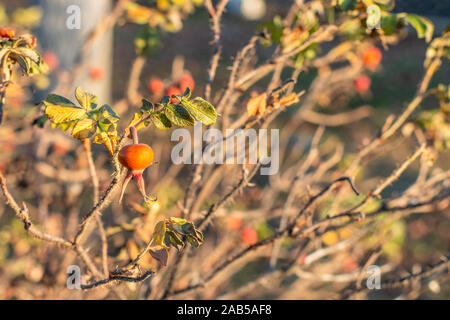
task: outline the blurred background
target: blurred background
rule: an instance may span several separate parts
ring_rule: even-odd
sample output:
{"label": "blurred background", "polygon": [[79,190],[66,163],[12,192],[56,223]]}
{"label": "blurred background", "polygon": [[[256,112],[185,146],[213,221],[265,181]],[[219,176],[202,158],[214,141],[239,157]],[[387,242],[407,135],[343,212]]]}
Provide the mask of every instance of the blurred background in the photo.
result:
{"label": "blurred background", "polygon": [[[92,201],[87,166],[80,143],[69,136],[45,126],[44,130],[31,125],[41,111],[37,104],[51,91],[73,99],[73,88],[78,85],[98,95],[100,103],[109,103],[127,123],[133,118],[133,105],[143,97],[152,101],[160,94],[155,92],[155,79],[162,81],[165,93],[177,86],[181,76],[188,74],[195,80],[194,96],[203,96],[210,56],[212,36],[208,14],[199,1],[191,1],[172,10],[161,21],[155,18],[156,28],[146,22],[146,13],[130,9],[117,20],[117,25],[89,43],[92,32],[104,16],[115,7],[116,1],[104,0],[37,1],[3,0],[0,4],[0,26],[11,26],[19,30],[29,30],[37,37],[38,49],[50,69],[50,74],[31,78],[26,85],[7,92],[6,118],[0,128],[0,170],[7,176],[10,189],[16,198],[27,202],[36,223],[53,233],[70,237],[76,230],[82,213],[89,209]],[[414,29],[408,26],[407,33],[397,44],[382,52],[382,62],[376,72],[371,72],[367,90],[346,95],[344,90],[318,100],[316,110],[327,114],[356,109],[362,105],[370,108],[371,115],[349,125],[327,127],[322,146],[328,156],[338,143],[342,143],[345,152],[356,152],[361,144],[374,136],[390,114],[399,114],[414,96],[422,76],[427,43],[418,38]],[[0,199],[0,299],[109,298],[111,291],[76,292],[64,289],[66,267],[77,259],[72,252],[64,255],[55,247],[30,238],[20,222]],[[123,208],[114,203],[103,215],[110,244],[109,255],[125,262],[136,254],[146,236],[139,236],[152,228],[158,216],[178,215],[177,202],[183,197],[184,189],[190,178],[190,166],[171,169],[169,154],[173,144],[170,140],[171,132],[149,130],[141,134],[141,140],[153,146],[158,164],[145,172],[151,194],[158,195],[158,203],[152,208],[143,208],[138,192],[128,192]],[[444,204],[431,215],[410,215],[391,224],[392,241],[383,247],[381,261],[395,263],[400,273],[431,263],[450,250],[449,207]],[[217,263],[217,258],[246,243],[243,228],[250,227],[261,240],[277,230],[278,219],[258,218],[258,208],[265,208],[268,193],[264,190],[278,178],[258,176],[254,180],[257,186],[237,196],[226,213],[222,213],[205,236],[206,240],[198,261],[213,255],[211,264]],[[218,103],[220,97],[217,93],[228,84],[229,70],[237,53],[262,26],[285,14],[293,1],[231,0],[222,19],[222,55],[212,87],[212,104]],[[271,269],[271,252],[265,252],[235,270],[224,283],[192,298],[275,298],[292,299],[335,298],[326,284],[319,284],[306,276],[300,286],[297,281],[303,274],[291,275],[278,286],[260,293],[256,291],[226,295],[237,290]],[[397,141],[387,147],[366,166],[355,182],[361,193],[367,193],[383,177],[388,176],[414,149],[413,144]],[[450,23],[450,1],[435,0],[421,1],[396,0],[395,12],[411,12],[425,16],[435,24],[435,35],[441,34]],[[351,273],[368,257],[362,248],[355,246],[333,256],[315,269],[307,271],[313,273]],[[301,146],[309,150],[318,125],[305,120],[285,142],[288,153],[296,153]],[[450,283],[447,275],[442,282],[434,282],[408,298],[445,299],[450,298]],[[102,190],[108,186],[111,169],[108,156],[102,145],[92,145]],[[412,165],[397,182],[384,191],[383,196],[392,197],[399,195],[415,181],[419,170],[419,165]],[[69,29],[64,26],[70,13],[65,11],[70,4],[81,7],[81,29]],[[297,91],[308,90],[317,75],[317,70],[312,69],[299,75],[295,87]],[[434,166],[443,172],[450,170],[450,153],[447,146],[443,146]],[[274,121],[273,128],[281,128],[303,105],[296,103]],[[127,284],[131,298],[148,298],[150,285]],[[447,62],[433,79],[431,88],[440,83],[449,84],[450,70]],[[329,234],[316,246],[327,247],[346,239],[344,234]],[[214,184],[220,194],[229,189],[231,176],[221,176],[223,180]],[[271,57],[272,51],[261,46],[256,49],[261,62]],[[129,88],[130,72],[142,68],[139,81]],[[213,192],[198,207],[203,210],[220,197]],[[397,297],[397,292],[369,293],[372,299]],[[435,110],[440,103],[428,99],[421,110]],[[139,1],[143,4],[164,8],[164,1]],[[79,66],[80,52],[87,42],[85,62]],[[322,54],[337,44],[337,40],[323,44]],[[181,275],[175,288],[181,288],[190,281]],[[347,208],[355,203],[355,198],[349,197],[345,199]],[[145,50],[146,59],[142,66],[137,58]],[[343,157],[335,167],[342,166],[352,158]],[[226,248],[219,252],[216,247],[226,241]],[[241,101],[246,102],[252,93],[245,93]],[[269,78],[255,88],[267,86]],[[287,167],[282,166],[280,176]]]}

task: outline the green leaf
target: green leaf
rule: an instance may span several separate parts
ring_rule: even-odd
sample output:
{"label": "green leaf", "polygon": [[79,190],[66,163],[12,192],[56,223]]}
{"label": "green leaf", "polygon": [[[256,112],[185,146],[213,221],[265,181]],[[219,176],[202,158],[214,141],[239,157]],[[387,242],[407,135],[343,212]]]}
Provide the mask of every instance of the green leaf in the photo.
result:
{"label": "green leaf", "polygon": [[142,99],[142,107],[140,109],[142,110],[140,111],[149,112],[153,110],[154,110],[154,105],[149,101],[145,99]]}
{"label": "green leaf", "polygon": [[194,247],[198,247],[200,244],[198,240],[192,236],[190,235],[189,234],[186,238],[189,243]]}
{"label": "green leaf", "polygon": [[380,7],[380,9],[389,11],[393,9],[395,6],[395,0],[374,0],[374,3]]}
{"label": "green leaf", "polygon": [[81,140],[92,137],[95,134],[96,130],[96,122],[90,118],[86,118],[77,122],[72,131],[72,135],[76,138]]}
{"label": "green leaf", "polygon": [[194,120],[191,116],[189,112],[182,106],[181,105],[177,105],[167,104],[166,108],[165,109],[165,114],[168,119],[175,125],[180,127],[193,126],[194,124]]}
{"label": "green leaf", "polygon": [[387,15],[382,17],[380,22],[382,30],[383,30],[385,35],[391,35],[395,32],[397,28],[398,18],[396,14],[389,14]]}
{"label": "green leaf", "polygon": [[407,14],[406,19],[406,20],[416,31],[419,38],[425,38],[426,42],[427,42],[431,41],[434,31],[434,26],[432,22],[428,19],[422,16],[414,14]]}
{"label": "green leaf", "polygon": [[73,102],[66,98],[62,96],[55,94],[49,94],[46,99],[45,101],[49,102],[55,105],[66,106],[68,106],[71,107],[76,105]]}
{"label": "green leaf", "polygon": [[200,121],[202,124],[207,125],[214,124],[217,119],[217,114],[215,108],[208,102],[202,98],[198,97],[192,100],[189,100],[185,98],[181,97],[181,103],[195,120]]}
{"label": "green leaf", "polygon": [[165,241],[166,245],[170,246],[170,245],[175,247],[178,250],[184,248],[185,244],[175,232],[169,229],[167,229],[166,232],[166,236]]}
{"label": "green leaf", "polygon": [[84,92],[81,87],[77,87],[75,90],[75,96],[77,100],[82,107],[87,110],[95,109],[96,108],[98,103],[98,99],[97,96],[93,95],[94,94]]}
{"label": "green leaf", "polygon": [[24,47],[18,47],[13,50],[15,52],[16,52],[24,57],[28,58],[37,64],[39,63],[40,59],[40,57],[38,53],[34,50],[30,48]]}
{"label": "green leaf", "polygon": [[357,1],[355,0],[339,0],[338,2],[342,10],[346,11],[349,10],[353,10]]}
{"label": "green leaf", "polygon": [[53,123],[62,123],[71,121],[80,120],[87,116],[86,112],[83,108],[75,106],[71,106],[57,105],[51,103],[47,101],[44,101],[45,107],[45,113]]}
{"label": "green leaf", "polygon": [[168,248],[164,242],[165,237],[166,233],[166,224],[164,220],[163,221],[159,221],[156,225],[153,232],[153,241],[157,244],[165,248]]}
{"label": "green leaf", "polygon": [[157,128],[162,130],[170,128],[172,125],[171,121],[170,121],[164,113],[155,113],[151,115],[150,118],[155,126]]}
{"label": "green leaf", "polygon": [[174,217],[170,217],[170,219],[169,219],[171,223],[173,223],[177,224],[182,225],[188,222],[187,221],[187,220],[182,218]]}

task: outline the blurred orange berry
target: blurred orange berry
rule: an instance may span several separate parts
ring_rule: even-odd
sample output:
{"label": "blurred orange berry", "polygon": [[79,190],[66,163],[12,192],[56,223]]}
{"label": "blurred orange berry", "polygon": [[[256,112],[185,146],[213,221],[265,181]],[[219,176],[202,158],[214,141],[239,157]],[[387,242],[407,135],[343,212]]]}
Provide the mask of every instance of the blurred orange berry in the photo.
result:
{"label": "blurred orange berry", "polygon": [[15,31],[13,29],[7,28],[0,28],[0,38],[10,38],[8,39],[14,38],[15,34]]}
{"label": "blurred orange berry", "polygon": [[362,56],[364,64],[368,69],[373,70],[377,68],[380,63],[382,58],[382,54],[380,50],[376,47],[370,47],[364,51]]}
{"label": "blurred orange berry", "polygon": [[238,216],[234,215],[227,217],[226,224],[228,229],[231,230],[238,230],[241,226],[242,222],[242,218]]}
{"label": "blurred orange berry", "polygon": [[356,91],[360,93],[365,93],[370,87],[371,83],[371,79],[366,75],[361,75],[356,79],[354,84],[355,86]]}
{"label": "blurred orange berry", "polygon": [[181,77],[179,82],[180,84],[181,91],[183,92],[188,88],[190,88],[191,91],[193,91],[195,86],[195,82],[191,75],[187,73]]}
{"label": "blurred orange berry", "polygon": [[172,86],[167,90],[166,95],[168,95],[170,98],[171,96],[170,103],[177,103],[179,100],[175,98],[172,98],[172,95],[180,95],[182,94],[181,90],[178,87]]}
{"label": "blurred orange berry", "polygon": [[99,80],[105,77],[105,71],[103,67],[99,66],[92,66],[90,70],[90,77],[94,79]]}
{"label": "blurred orange berry", "polygon": [[162,93],[164,89],[164,85],[163,81],[158,78],[153,78],[149,81],[148,85],[148,89],[153,93]]}
{"label": "blurred orange berry", "polygon": [[307,254],[303,254],[298,258],[297,263],[300,265],[304,264],[307,256],[305,255]]}
{"label": "blurred orange berry", "polygon": [[357,269],[358,265],[356,260],[353,256],[349,256],[345,258],[343,262],[343,271],[346,273],[353,271],[356,269]]}
{"label": "blurred orange berry", "polygon": [[258,240],[258,236],[257,231],[250,227],[245,227],[242,229],[241,238],[242,242],[247,243],[245,244],[251,245],[255,244]]}
{"label": "blurred orange berry", "polygon": [[50,70],[55,70],[59,65],[59,60],[57,56],[51,51],[45,51],[42,56],[43,61],[47,64]]}
{"label": "blurred orange berry", "polygon": [[63,144],[55,143],[52,148],[54,153],[56,154],[63,155],[67,154],[70,150],[68,146],[64,144]]}

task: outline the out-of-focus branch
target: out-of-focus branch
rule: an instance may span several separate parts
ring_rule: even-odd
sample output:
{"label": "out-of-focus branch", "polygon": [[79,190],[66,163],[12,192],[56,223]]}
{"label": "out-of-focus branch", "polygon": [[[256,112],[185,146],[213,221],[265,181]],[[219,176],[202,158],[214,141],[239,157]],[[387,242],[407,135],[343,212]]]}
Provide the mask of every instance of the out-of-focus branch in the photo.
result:
{"label": "out-of-focus branch", "polygon": [[205,0],[205,6],[211,18],[211,28],[213,32],[213,39],[212,44],[213,50],[213,54],[210,60],[204,93],[205,99],[210,100],[211,89],[211,85],[214,80],[216,71],[220,57],[222,49],[220,42],[220,36],[221,32],[220,23],[222,15],[229,0],[221,0],[216,6],[216,8],[214,8],[211,0]]}
{"label": "out-of-focus branch", "polygon": [[28,209],[25,203],[22,204],[22,207],[19,206],[10,193],[8,189],[6,183],[6,179],[0,171],[0,187],[5,198],[7,203],[15,213],[18,218],[24,223],[24,227],[27,232],[34,237],[43,240],[57,244],[62,246],[71,248],[73,244],[69,241],[60,237],[49,234],[40,230],[33,225],[29,215]]}

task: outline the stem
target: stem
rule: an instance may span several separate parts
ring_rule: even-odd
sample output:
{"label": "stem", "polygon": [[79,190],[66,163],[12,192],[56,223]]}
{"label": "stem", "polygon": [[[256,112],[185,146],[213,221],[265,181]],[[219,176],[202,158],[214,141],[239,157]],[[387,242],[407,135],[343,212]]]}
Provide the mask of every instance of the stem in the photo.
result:
{"label": "stem", "polygon": [[130,131],[133,141],[134,144],[138,144],[139,142],[138,143],[138,138],[137,131],[135,126],[131,126],[130,129]]}

